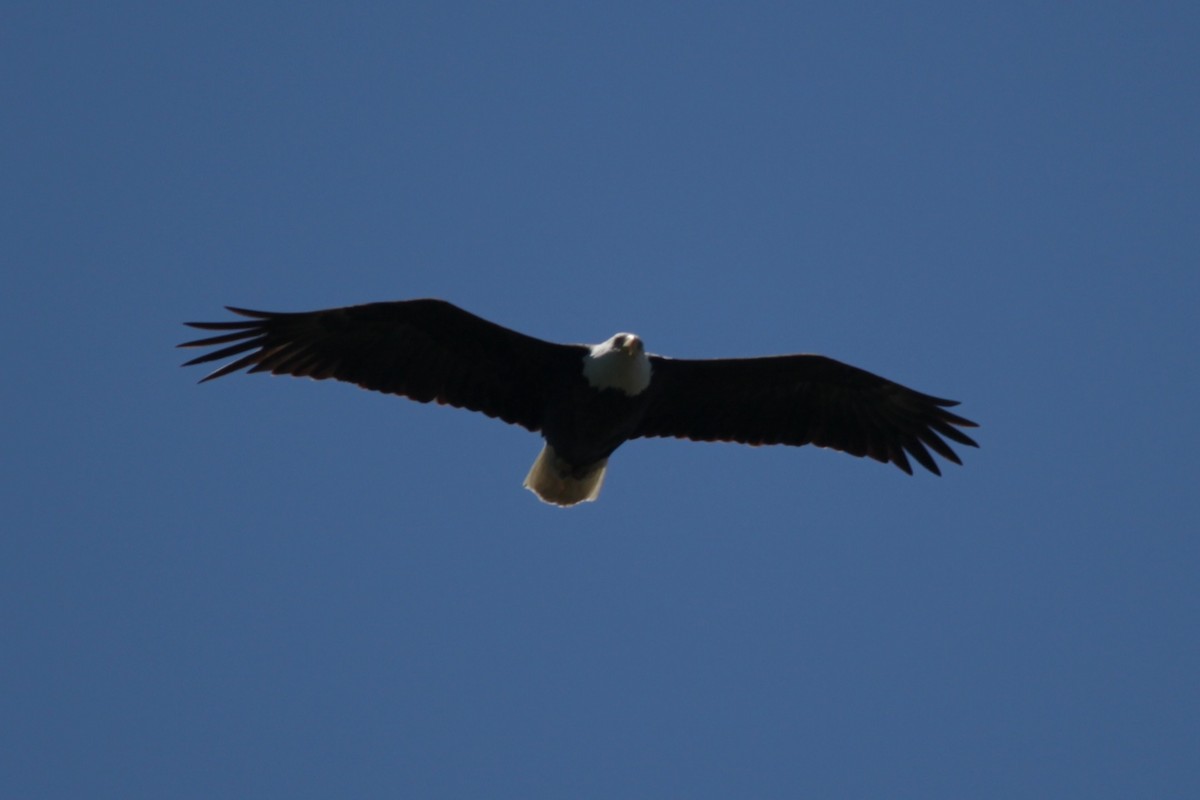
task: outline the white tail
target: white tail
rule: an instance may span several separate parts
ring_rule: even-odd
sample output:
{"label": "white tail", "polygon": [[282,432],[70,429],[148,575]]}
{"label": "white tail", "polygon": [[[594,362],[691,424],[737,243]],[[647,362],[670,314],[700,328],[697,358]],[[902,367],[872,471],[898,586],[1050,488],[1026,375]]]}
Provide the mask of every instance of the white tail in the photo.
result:
{"label": "white tail", "polygon": [[524,487],[535,493],[545,503],[566,507],[586,501],[595,501],[599,495],[606,470],[607,458],[590,465],[582,478],[571,474],[576,470],[557,456],[550,446],[546,445],[536,459],[524,481]]}

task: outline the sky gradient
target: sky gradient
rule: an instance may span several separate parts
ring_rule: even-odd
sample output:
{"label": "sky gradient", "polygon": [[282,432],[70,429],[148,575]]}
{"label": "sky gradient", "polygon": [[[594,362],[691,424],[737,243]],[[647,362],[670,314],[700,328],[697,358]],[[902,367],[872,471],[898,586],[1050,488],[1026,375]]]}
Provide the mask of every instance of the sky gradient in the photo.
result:
{"label": "sky gradient", "polygon": [[[1200,13],[1189,3],[1051,5],[695,3],[343,4],[10,3],[0,13],[3,305],[7,439],[0,462],[5,529],[0,545],[0,784],[18,798],[407,797],[663,797],[1188,798],[1200,795],[1200,612],[1197,477],[1200,309]],[[179,370],[185,320],[221,319],[223,304],[291,311],[421,296],[442,297],[507,326],[554,341],[597,342],[622,329],[639,333],[650,351],[683,358],[821,352],[961,404],[982,445],[937,479],[822,450],[636,441],[615,453],[600,502],[565,511],[543,505],[520,487],[540,440],[490,419],[327,383],[241,375],[197,387],[202,369]]]}

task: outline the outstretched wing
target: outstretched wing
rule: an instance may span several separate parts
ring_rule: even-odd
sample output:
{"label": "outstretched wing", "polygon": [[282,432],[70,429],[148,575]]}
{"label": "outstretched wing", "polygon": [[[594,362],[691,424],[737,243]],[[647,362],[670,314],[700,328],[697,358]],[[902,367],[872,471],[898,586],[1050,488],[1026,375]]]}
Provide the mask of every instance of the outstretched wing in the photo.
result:
{"label": "outstretched wing", "polygon": [[910,456],[931,472],[941,475],[930,450],[959,465],[961,461],[944,439],[973,447],[978,445],[960,429],[977,425],[946,410],[958,403],[920,393],[873,374],[826,357],[810,354],[745,359],[685,360],[651,356],[652,378],[648,408],[635,437],[674,437],[705,441],[730,441],[752,444],[816,445],[893,464],[911,475]]}
{"label": "outstretched wing", "polygon": [[433,401],[480,412],[535,431],[541,427],[547,397],[556,378],[582,359],[586,348],[548,342],[504,328],[440,300],[428,299],[370,304],[301,313],[275,313],[227,307],[245,320],[221,322],[188,322],[191,327],[224,333],[178,345],[182,347],[219,347],[187,362],[185,366],[239,357],[205,377],[202,382],[242,370],[346,381],[370,390],[404,396],[423,403]]}

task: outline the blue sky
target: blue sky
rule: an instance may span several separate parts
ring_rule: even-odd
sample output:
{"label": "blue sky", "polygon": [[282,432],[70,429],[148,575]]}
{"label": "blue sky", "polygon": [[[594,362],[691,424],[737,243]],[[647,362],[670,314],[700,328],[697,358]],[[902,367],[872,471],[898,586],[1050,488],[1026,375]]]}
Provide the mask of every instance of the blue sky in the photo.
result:
{"label": "blue sky", "polygon": [[[10,797],[1092,797],[1195,797],[1200,790],[1200,611],[1195,399],[1199,388],[1200,13],[1189,4],[551,4],[15,3],[0,12],[5,370],[0,573],[0,780]],[[983,447],[939,480],[820,450],[634,441],[615,455],[600,502],[568,511],[543,506],[519,485],[540,446],[535,436],[482,417],[324,383],[244,375],[197,387],[200,371],[178,369],[184,320],[220,318],[223,303],[289,311],[420,296],[444,297],[495,321],[556,341],[594,341],[631,329],[656,353],[694,357],[818,351],[962,403]]]}

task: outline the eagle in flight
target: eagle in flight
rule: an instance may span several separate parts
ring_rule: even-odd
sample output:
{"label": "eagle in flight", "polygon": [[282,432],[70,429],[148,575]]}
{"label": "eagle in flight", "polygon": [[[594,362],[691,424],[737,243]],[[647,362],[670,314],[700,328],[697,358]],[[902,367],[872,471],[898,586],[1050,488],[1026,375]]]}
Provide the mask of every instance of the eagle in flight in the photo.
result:
{"label": "eagle in flight", "polygon": [[436,298],[376,303],[300,313],[276,313],[228,307],[241,320],[185,323],[217,334],[178,345],[214,349],[186,362],[186,366],[237,357],[202,379],[202,383],[240,370],[346,381],[371,390],[473,410],[541,434],[546,442],[523,483],[544,502],[563,507],[597,499],[611,454],[626,440],[642,437],[668,437],[762,445],[814,445],[892,464],[911,475],[910,457],[934,475],[941,472],[930,451],[958,465],[962,462],[945,440],[976,448],[976,442],[961,430],[977,424],[946,410],[957,402],[924,394],[858,368],[819,355],[803,354],[750,358],[691,360],[648,354],[638,336],[622,332],[597,345],[552,343],[513,331]]}

